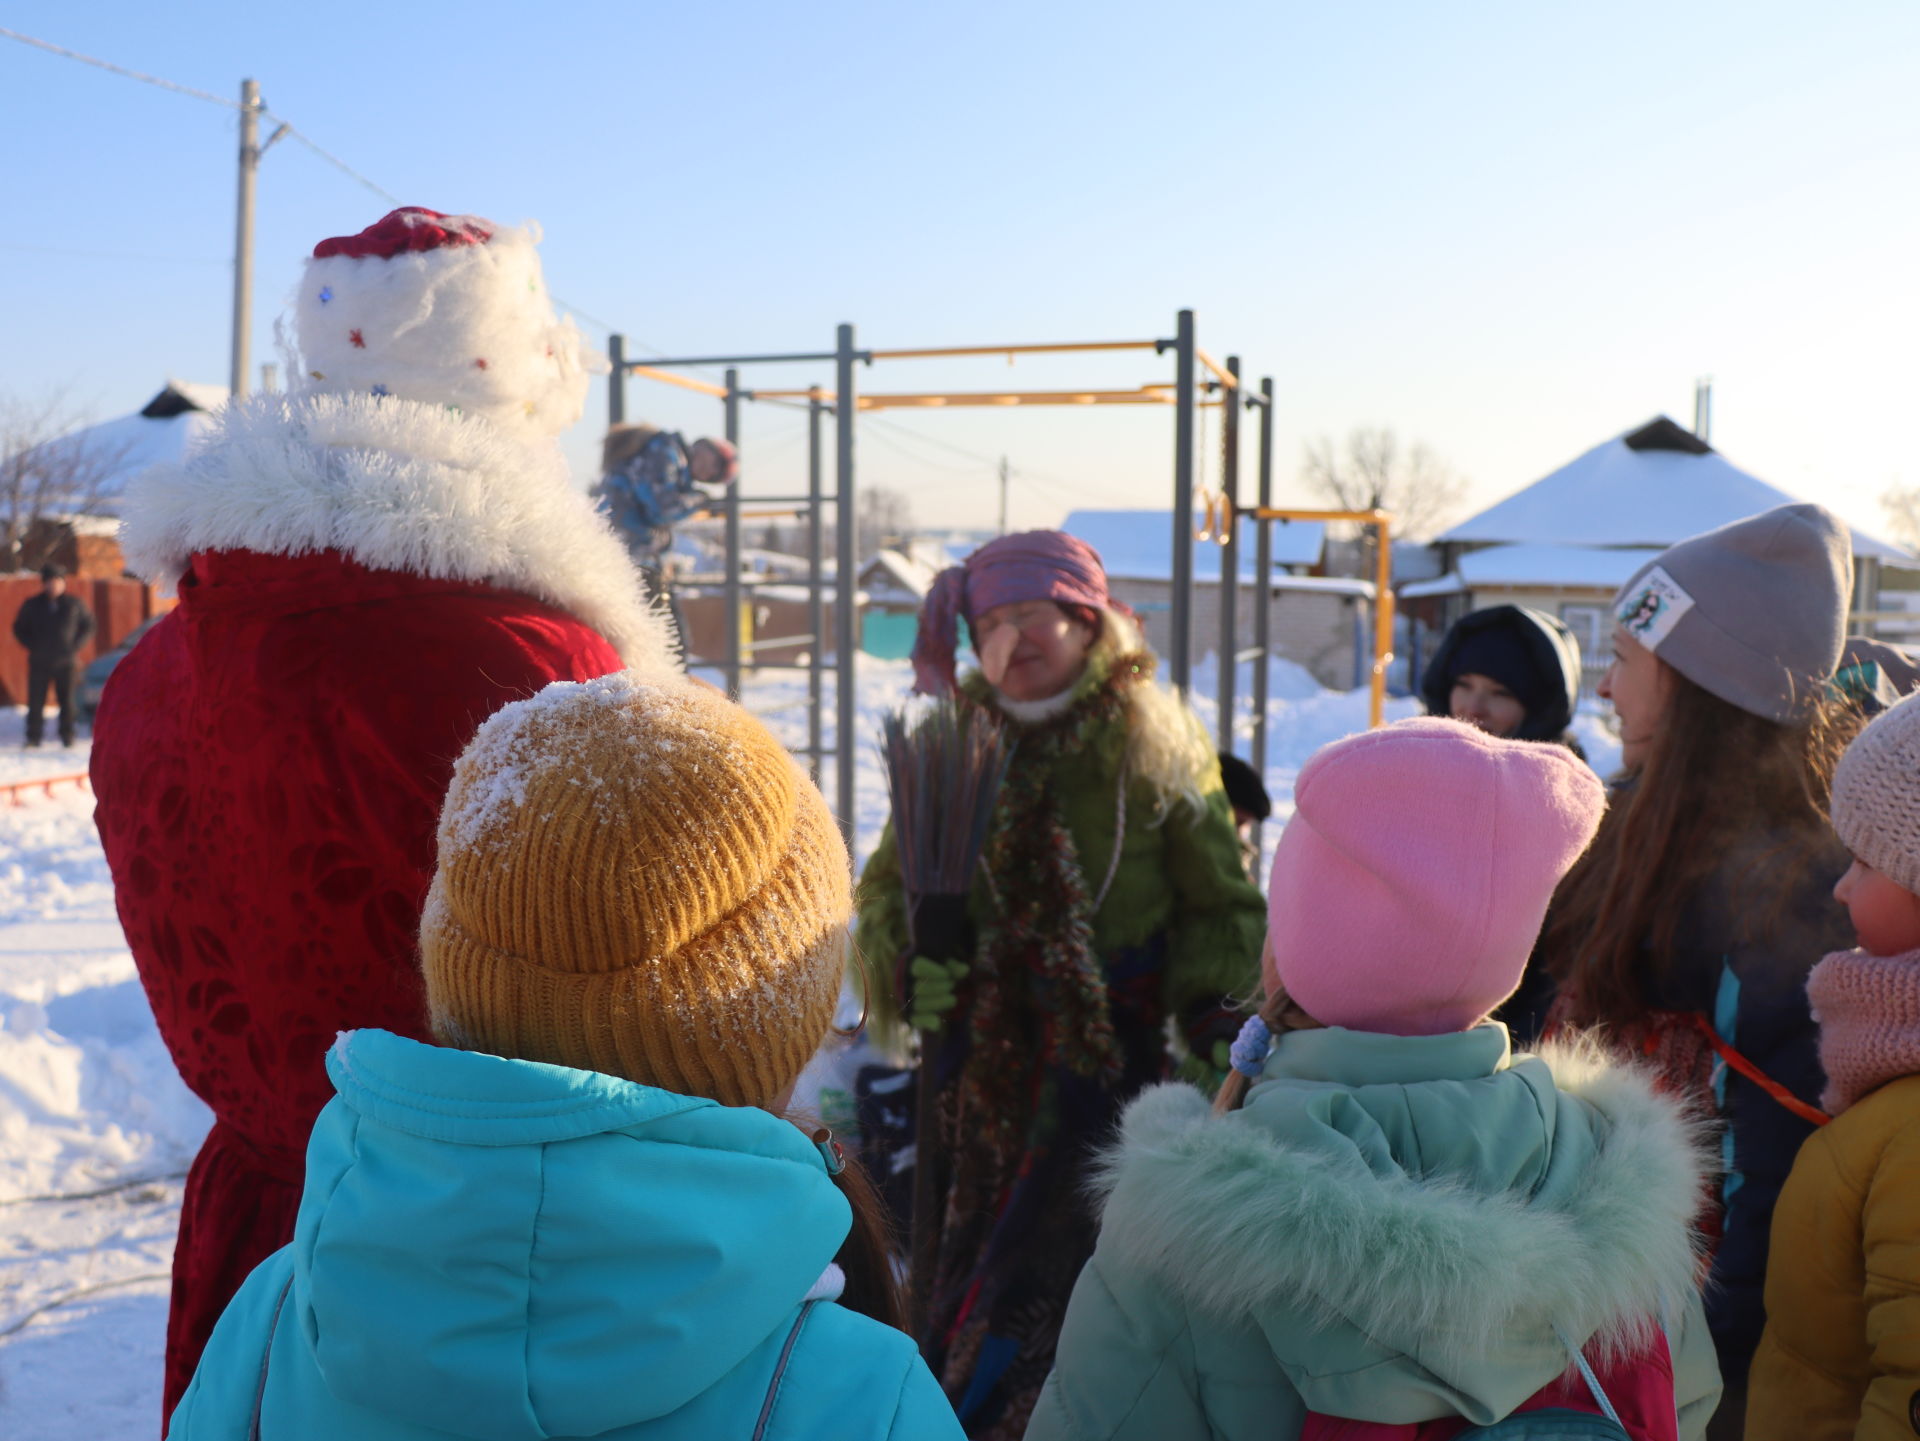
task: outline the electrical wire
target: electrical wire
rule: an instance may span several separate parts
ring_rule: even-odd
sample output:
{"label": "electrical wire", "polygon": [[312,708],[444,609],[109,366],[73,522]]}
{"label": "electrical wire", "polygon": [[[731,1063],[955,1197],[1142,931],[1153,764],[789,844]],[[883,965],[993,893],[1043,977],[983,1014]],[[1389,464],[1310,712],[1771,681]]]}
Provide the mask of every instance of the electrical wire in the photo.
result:
{"label": "electrical wire", "polygon": [[0,36],[128,78],[182,94],[236,111],[244,108],[240,102],[109,62],[0,26]]}
{"label": "electrical wire", "polygon": [[275,113],[262,107],[261,113],[263,117],[278,121],[284,128],[285,135],[297,141],[323,160],[380,197],[397,207],[405,203],[392,193],[361,174],[319,145],[291,124]]}
{"label": "electrical wire", "polygon": [[[48,42],[5,27],[0,27],[2,37],[127,78],[243,113],[246,108],[242,102],[142,72]],[[404,203],[393,193],[361,173],[316,142],[286,118],[262,104],[257,113],[281,127],[268,143],[283,136],[295,141],[357,183],[397,208]],[[555,297],[563,308],[610,333],[617,328],[580,307]],[[93,258],[141,260],[171,260],[175,257],[120,255],[97,252],[66,252],[50,251],[46,253],[88,254]],[[667,353],[630,339],[629,343],[658,356]],[[20,250],[42,250],[38,247],[6,246],[1,248]],[[194,263],[231,263],[224,261],[200,261]]]}
{"label": "electrical wire", "polygon": [[232,263],[229,259],[221,257],[175,256],[62,248],[46,246],[22,245],[0,242],[0,251],[51,255],[61,257],[140,261],[145,262],[220,265],[224,266]]}

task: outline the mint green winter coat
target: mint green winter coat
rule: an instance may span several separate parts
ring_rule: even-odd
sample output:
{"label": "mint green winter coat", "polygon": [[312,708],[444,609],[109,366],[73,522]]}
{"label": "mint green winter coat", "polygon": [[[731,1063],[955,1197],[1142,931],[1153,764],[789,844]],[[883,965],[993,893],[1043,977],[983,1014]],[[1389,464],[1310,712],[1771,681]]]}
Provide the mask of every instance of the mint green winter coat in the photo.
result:
{"label": "mint green winter coat", "polygon": [[1558,1331],[1596,1355],[1650,1317],[1666,1317],[1674,1358],[1682,1441],[1701,1437],[1721,1387],[1697,1292],[1693,1221],[1702,1195],[1703,1166],[1686,1124],[1640,1075],[1580,1052],[1511,1059],[1505,1027],[1490,1023],[1463,1034],[1405,1038],[1333,1029],[1287,1034],[1240,1111],[1217,1119],[1196,1090],[1172,1084],[1145,1093],[1129,1110],[1103,1176],[1104,1213],[1097,1253],[1080,1278],[1027,1441],[1281,1441],[1298,1435],[1306,1412],[1398,1425],[1452,1415],[1489,1425],[1554,1380],[1570,1361]]}
{"label": "mint green winter coat", "polygon": [[223,1315],[169,1427],[171,1441],[450,1441],[600,1437],[615,1441],[918,1441],[960,1441],[959,1425],[906,1335],[837,1305],[837,1255],[851,1216],[817,1149],[794,1125],[759,1109],[731,1108],[590,1072],[425,1045],[378,1030],[343,1034],[326,1059],[337,1092],[313,1130],[294,1242],[257,1267]]}

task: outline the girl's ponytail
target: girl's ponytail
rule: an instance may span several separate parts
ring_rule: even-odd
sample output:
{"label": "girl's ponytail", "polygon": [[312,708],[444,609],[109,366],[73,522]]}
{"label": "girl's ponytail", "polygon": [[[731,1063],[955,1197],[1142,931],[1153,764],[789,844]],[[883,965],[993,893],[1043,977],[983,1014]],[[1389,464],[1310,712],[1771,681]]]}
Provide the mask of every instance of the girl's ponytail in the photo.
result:
{"label": "girl's ponytail", "polygon": [[1287,1014],[1295,1008],[1285,990],[1276,981],[1254,1017],[1250,1018],[1232,1048],[1232,1065],[1213,1102],[1213,1114],[1223,1115],[1239,1109],[1254,1078],[1258,1076],[1272,1043],[1292,1027]]}
{"label": "girl's ponytail", "polygon": [[830,1152],[840,1169],[829,1171],[834,1183],[850,1206],[853,1225],[835,1260],[845,1277],[845,1289],[839,1299],[842,1306],[904,1332],[908,1329],[905,1298],[891,1258],[898,1246],[889,1213],[862,1164],[844,1152],[827,1129],[789,1117],[826,1152]]}

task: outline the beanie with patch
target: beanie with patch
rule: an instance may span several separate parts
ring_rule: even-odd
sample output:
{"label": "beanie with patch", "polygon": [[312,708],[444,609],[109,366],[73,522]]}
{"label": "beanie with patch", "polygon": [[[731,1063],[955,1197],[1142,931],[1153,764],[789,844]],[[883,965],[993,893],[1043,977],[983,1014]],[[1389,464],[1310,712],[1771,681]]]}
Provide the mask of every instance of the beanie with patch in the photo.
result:
{"label": "beanie with patch", "polygon": [[1592,839],[1605,809],[1605,791],[1595,773],[1559,744],[1497,739],[1462,721],[1422,716],[1323,746],[1298,773],[1294,814],[1277,844],[1269,895],[1268,989],[1278,986],[1323,1025],[1398,1035],[1434,1035],[1467,1029],[1496,1009],[1518,986],[1555,887]]}
{"label": "beanie with patch", "polygon": [[439,828],[439,859],[422,918],[421,955],[433,1030],[443,1043],[513,1058],[592,1070],[731,1105],[770,1105],[792,1084],[826,1035],[838,994],[851,904],[848,856],[827,805],[801,769],[759,721],[709,687],[624,672],[585,683],[559,682],[492,715],[457,762]]}
{"label": "beanie with patch", "polygon": [[1920,708],[1918,695],[1905,698],[1875,718],[1848,746],[1836,768],[1832,787],[1831,818],[1834,830],[1849,852],[1906,890],[1920,895]]}
{"label": "beanie with patch", "polygon": [[1693,683],[1740,709],[1783,725],[1807,719],[1836,669],[1841,654],[1852,587],[1851,537],[1843,522],[1820,505],[1802,503],[1778,508],[1678,542],[1641,569],[1615,597],[1615,619],[1628,634]]}

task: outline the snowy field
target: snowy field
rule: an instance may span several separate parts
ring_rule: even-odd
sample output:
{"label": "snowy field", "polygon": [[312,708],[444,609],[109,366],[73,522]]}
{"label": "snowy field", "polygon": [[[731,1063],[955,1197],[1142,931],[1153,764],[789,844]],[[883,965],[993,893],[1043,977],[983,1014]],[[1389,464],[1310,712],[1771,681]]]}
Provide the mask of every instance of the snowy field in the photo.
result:
{"label": "snowy field", "polygon": [[[110,881],[91,821],[92,793],[67,784],[10,806],[0,797],[0,1436],[8,1441],[158,1435],[167,1280],[184,1174],[209,1122],[206,1110],[181,1086],[157,1035],[114,914]],[[1269,782],[1278,821],[1290,813],[1293,778],[1314,748],[1366,726],[1367,694],[1324,692],[1292,667],[1279,667],[1269,722]],[[878,839],[887,808],[873,738],[881,714],[907,693],[912,675],[906,663],[868,662],[862,666],[857,848],[862,860]],[[22,752],[20,712],[0,710],[0,784],[86,770],[87,747]],[[791,745],[805,742],[805,677],[784,674],[748,682],[745,699]],[[1582,715],[1576,729],[1603,774],[1617,762],[1617,746],[1596,716]],[[1389,703],[1389,719],[1416,713],[1414,701]],[[1215,712],[1208,694],[1195,702],[1211,728]]]}

